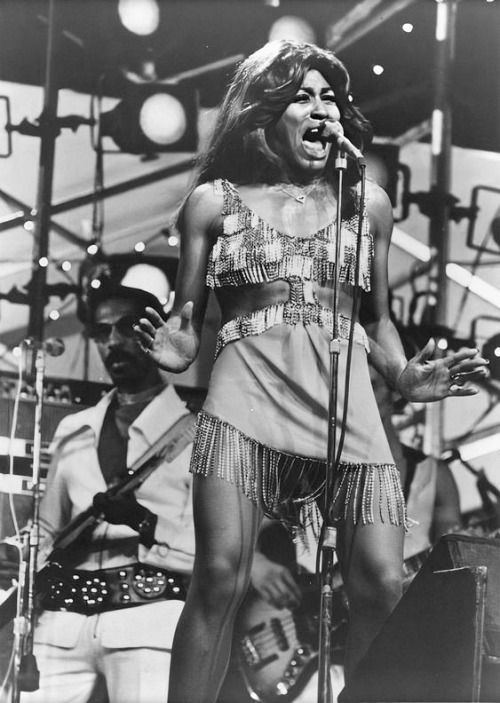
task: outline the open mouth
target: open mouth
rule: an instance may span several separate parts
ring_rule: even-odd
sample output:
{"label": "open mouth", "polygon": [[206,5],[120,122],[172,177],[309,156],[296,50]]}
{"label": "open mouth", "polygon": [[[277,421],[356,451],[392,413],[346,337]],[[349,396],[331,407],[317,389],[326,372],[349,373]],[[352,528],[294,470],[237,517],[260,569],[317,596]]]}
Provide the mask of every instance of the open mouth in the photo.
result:
{"label": "open mouth", "polygon": [[306,130],[303,135],[302,139],[304,144],[307,148],[316,152],[324,152],[327,144],[327,140],[323,136],[324,128],[320,127],[314,127]]}

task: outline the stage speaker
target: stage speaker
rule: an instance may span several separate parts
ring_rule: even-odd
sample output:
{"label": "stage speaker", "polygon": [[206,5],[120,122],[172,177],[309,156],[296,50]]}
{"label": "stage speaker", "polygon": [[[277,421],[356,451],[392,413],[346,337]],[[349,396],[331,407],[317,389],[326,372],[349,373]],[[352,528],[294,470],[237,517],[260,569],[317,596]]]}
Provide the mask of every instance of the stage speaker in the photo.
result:
{"label": "stage speaker", "polygon": [[339,697],[339,703],[361,702],[366,703],[422,703],[500,701],[500,540],[448,534],[441,539],[397,606]]}

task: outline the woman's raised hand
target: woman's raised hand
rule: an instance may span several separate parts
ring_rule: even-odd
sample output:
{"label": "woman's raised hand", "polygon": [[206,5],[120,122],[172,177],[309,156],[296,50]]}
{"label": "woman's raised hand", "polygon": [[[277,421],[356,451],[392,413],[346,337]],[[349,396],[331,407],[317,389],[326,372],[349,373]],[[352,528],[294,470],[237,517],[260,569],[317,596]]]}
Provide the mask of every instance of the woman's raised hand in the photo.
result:
{"label": "woman's raised hand", "polygon": [[465,348],[446,356],[440,356],[436,355],[437,347],[435,340],[431,339],[419,353],[409,360],[406,366],[399,376],[397,384],[399,392],[408,400],[415,402],[429,402],[443,399],[447,397],[475,395],[479,389],[474,385],[474,381],[485,379],[489,376],[488,361],[479,357],[477,349]]}
{"label": "woman's raised hand", "polygon": [[155,310],[149,307],[145,308],[145,314],[134,327],[140,345],[144,352],[148,353],[161,369],[173,372],[181,372],[188,368],[196,356],[199,346],[199,338],[192,324],[193,304],[191,301],[185,304],[179,314],[171,315],[169,319],[165,322]]}

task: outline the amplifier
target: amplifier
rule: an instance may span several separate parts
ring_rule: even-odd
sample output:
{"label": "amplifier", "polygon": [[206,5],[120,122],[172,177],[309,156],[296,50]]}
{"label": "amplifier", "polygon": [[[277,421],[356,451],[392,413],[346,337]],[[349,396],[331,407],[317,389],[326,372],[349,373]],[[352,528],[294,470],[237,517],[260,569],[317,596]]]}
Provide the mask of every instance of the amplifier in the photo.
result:
{"label": "amplifier", "polygon": [[[28,378],[23,379],[21,388],[15,432],[12,441],[11,438],[18,381],[15,374],[4,372],[0,375],[0,493],[29,496],[32,489],[32,468],[35,425],[35,392],[33,382]],[[63,379],[46,378],[44,384],[41,430],[40,482],[42,490],[46,478],[49,461],[48,448],[58,425],[65,416],[82,410],[96,403],[110,389],[110,385]]]}
{"label": "amplifier", "polygon": [[[32,470],[35,410],[35,390],[29,379],[23,381],[19,405],[14,440],[10,440],[14,415],[15,396],[17,391],[17,378],[15,374],[4,373],[0,375],[0,493],[12,493],[18,495],[30,495],[32,488]],[[46,478],[49,461],[48,449],[58,425],[65,416],[78,412],[90,406],[94,406],[111,387],[109,384],[49,378],[45,380],[41,424],[41,442],[40,475],[42,489]],[[192,412],[197,413],[200,409],[207,391],[202,388],[175,385],[178,394]]]}

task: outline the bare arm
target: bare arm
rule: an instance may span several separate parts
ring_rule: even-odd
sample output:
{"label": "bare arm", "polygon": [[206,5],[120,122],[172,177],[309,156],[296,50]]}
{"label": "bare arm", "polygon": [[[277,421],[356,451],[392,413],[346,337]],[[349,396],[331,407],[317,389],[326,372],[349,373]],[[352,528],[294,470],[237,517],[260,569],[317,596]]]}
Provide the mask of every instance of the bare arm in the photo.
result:
{"label": "bare arm", "polygon": [[144,349],[148,351],[159,366],[167,371],[180,372],[188,368],[197,355],[200,346],[202,326],[206,308],[208,293],[205,281],[208,258],[213,242],[214,233],[220,217],[221,200],[214,194],[212,184],[204,184],[193,191],[185,206],[181,236],[181,250],[175,289],[175,303],[171,314],[167,322],[163,322],[160,316],[150,308],[146,308],[146,316],[140,320],[135,329],[139,340]]}
{"label": "bare arm", "polygon": [[372,268],[372,282],[371,291],[363,295],[362,308],[363,322],[370,341],[370,360],[373,365],[391,387],[397,389],[397,381],[407,362],[399,335],[391,319],[389,306],[388,261],[388,256],[393,224],[392,208],[388,197],[384,191],[374,184],[370,184],[368,197],[369,209],[368,215],[372,234],[374,238],[374,258]]}
{"label": "bare arm", "polygon": [[431,339],[421,351],[407,362],[398,333],[390,318],[388,300],[388,254],[393,223],[391,206],[388,197],[380,187],[371,185],[370,192],[370,224],[374,237],[375,254],[372,271],[372,290],[364,299],[365,313],[368,317],[365,326],[370,340],[371,360],[374,366],[392,387],[396,389],[408,400],[419,402],[428,402],[442,399],[449,396],[464,396],[476,394],[479,390],[471,383],[478,378],[486,378],[489,374],[486,360],[479,357],[477,349],[465,349],[443,356],[437,348],[435,340]]}

